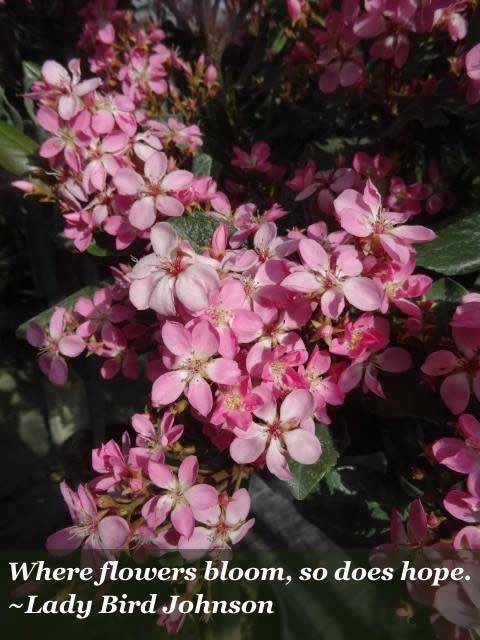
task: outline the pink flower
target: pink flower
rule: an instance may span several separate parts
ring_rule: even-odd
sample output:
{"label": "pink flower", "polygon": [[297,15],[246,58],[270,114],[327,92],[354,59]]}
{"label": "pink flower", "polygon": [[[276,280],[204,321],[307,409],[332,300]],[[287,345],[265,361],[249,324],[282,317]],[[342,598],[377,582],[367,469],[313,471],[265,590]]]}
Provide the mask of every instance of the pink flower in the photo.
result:
{"label": "pink flower", "polygon": [[40,349],[40,355],[38,361],[41,370],[53,384],[61,386],[66,383],[68,375],[68,368],[63,356],[76,357],[84,351],[86,345],[81,337],[65,331],[67,322],[65,308],[56,308],[50,319],[48,331],[44,331],[39,325],[31,322],[28,328],[26,338],[31,345]]}
{"label": "pink flower", "polygon": [[98,344],[93,343],[92,351],[103,357],[108,358],[102,365],[100,372],[102,377],[107,380],[114,378],[121,371],[125,378],[130,379],[137,379],[140,373],[138,366],[136,349],[128,348],[128,342],[124,331],[108,323],[102,327],[100,336],[101,340]]}
{"label": "pink flower", "polygon": [[172,524],[178,533],[188,539],[192,536],[195,525],[196,513],[202,510],[211,509],[218,502],[218,495],[215,487],[205,484],[195,484],[198,476],[198,461],[196,456],[188,456],[181,463],[177,474],[173,473],[167,465],[151,459],[148,465],[148,474],[154,485],[162,489],[161,495],[152,498],[142,507],[142,514],[151,528],[155,528],[162,524],[169,514]]}
{"label": "pink flower", "polygon": [[94,132],[98,135],[111,134],[116,125],[124,133],[130,137],[134,136],[137,130],[137,123],[134,112],[135,110],[135,104],[124,95],[112,93],[105,95],[98,95],[95,100],[91,125]]}
{"label": "pink flower", "polygon": [[369,178],[374,181],[383,179],[385,177],[389,174],[392,168],[392,162],[388,157],[377,154],[373,157],[364,152],[358,152],[354,154],[352,165],[354,170],[362,176]]}
{"label": "pink flower", "polygon": [[320,351],[317,344],[313,350],[306,366],[300,366],[297,373],[306,380],[307,386],[315,401],[315,417],[323,423],[328,425],[331,421],[326,410],[326,404],[338,406],[343,404],[345,396],[331,376],[327,375],[331,366],[331,357],[327,351]]}
{"label": "pink flower", "polygon": [[420,549],[428,545],[430,536],[428,531],[427,518],[421,502],[418,498],[410,504],[407,527],[405,527],[400,514],[396,509],[392,509],[390,517],[390,543],[380,545],[374,549],[370,556],[370,561],[373,566],[395,566],[399,565],[401,560],[410,552]]}
{"label": "pink flower", "polygon": [[211,292],[209,296],[209,306],[198,314],[198,318],[208,320],[215,328],[220,338],[219,353],[226,358],[233,358],[238,354],[239,344],[250,343],[260,336],[262,325],[261,319],[255,312],[251,311],[241,282],[237,279],[229,278],[222,281],[218,290]]}
{"label": "pink flower", "polygon": [[349,188],[336,198],[334,205],[342,227],[352,235],[361,238],[368,238],[372,241],[378,241],[382,249],[393,259],[405,264],[410,259],[411,251],[411,244],[430,242],[436,238],[436,234],[431,230],[423,226],[403,225],[409,217],[407,213],[387,211],[383,208],[380,193],[369,179],[362,195],[358,192]]}
{"label": "pink flower", "polygon": [[132,282],[129,293],[132,304],[139,310],[150,308],[165,316],[174,316],[176,312],[176,299],[191,312],[197,312],[208,307],[208,294],[218,287],[219,279],[214,266],[215,262],[208,258],[196,255],[187,243],[180,240],[175,230],[166,222],[155,224],[151,231],[150,238],[154,253],[143,257],[134,267],[130,275]]}
{"label": "pink flower", "polygon": [[49,60],[44,63],[41,70],[42,80],[34,83],[31,91],[28,95],[46,105],[55,108],[62,119],[68,121],[75,117],[82,108],[82,98],[96,90],[102,83],[101,78],[92,78],[81,82],[80,60],[74,59],[69,62],[69,71],[53,60]]}
{"label": "pink flower", "polygon": [[294,25],[298,21],[302,14],[303,7],[304,3],[303,0],[286,0],[286,5],[290,20]]}
{"label": "pink flower", "polygon": [[137,446],[143,449],[146,455],[156,461],[163,461],[164,455],[164,451],[176,443],[182,437],[184,429],[182,424],[175,424],[176,416],[167,410],[163,415],[160,421],[153,422],[150,414],[134,414],[132,417],[132,425],[137,434],[136,442]]}
{"label": "pink flower", "polygon": [[298,194],[295,200],[302,201],[316,194],[316,200],[318,208],[324,213],[329,215],[334,213],[334,200],[337,195],[346,189],[353,188],[358,177],[352,169],[340,168],[339,169],[326,171],[319,171],[315,173],[314,180],[302,190]]}
{"label": "pink flower", "polygon": [[232,166],[248,171],[254,171],[260,173],[267,173],[272,169],[272,164],[269,159],[271,154],[271,148],[266,142],[258,141],[252,147],[250,153],[248,153],[236,146],[233,148],[234,158],[231,162]]}
{"label": "pink flower", "polygon": [[440,377],[444,378],[440,387],[440,396],[451,412],[457,415],[465,411],[469,403],[471,392],[480,400],[480,357],[477,352],[478,343],[474,349],[469,343],[461,343],[461,332],[456,331],[453,336],[457,348],[455,352],[443,349],[432,353],[428,356],[421,368],[422,372],[428,376]]}
{"label": "pink flower", "polygon": [[115,441],[111,440],[92,451],[92,467],[99,475],[89,483],[89,488],[96,493],[103,492],[110,493],[122,498],[136,495],[145,489],[145,482],[142,476],[147,459],[142,455],[143,451],[130,448],[130,439],[125,431],[122,441],[122,450]]}
{"label": "pink flower", "polygon": [[81,162],[83,151],[88,144],[91,138],[90,125],[90,114],[86,111],[81,111],[71,120],[67,123],[61,122],[57,113],[49,107],[42,106],[37,113],[37,120],[40,126],[53,135],[44,142],[40,147],[39,154],[42,158],[51,159],[55,158],[62,153],[66,163],[71,170],[75,173],[81,171]]}
{"label": "pink flower", "polygon": [[220,425],[224,428],[232,430],[237,428],[246,430],[252,424],[252,411],[263,404],[262,399],[257,395],[252,387],[250,377],[247,375],[241,377],[239,381],[233,385],[223,385],[219,387],[215,401],[213,412],[209,419],[210,423],[214,425]]}
{"label": "pink flower", "polygon": [[277,411],[277,403],[272,394],[266,387],[259,387],[254,392],[263,398],[263,406],[254,409],[252,414],[262,422],[258,423],[253,422],[247,431],[236,429],[235,433],[236,437],[230,446],[230,454],[235,461],[240,464],[248,464],[254,462],[264,454],[268,469],[281,480],[288,480],[293,477],[288,465],[287,455],[302,464],[314,464],[321,455],[321,446],[315,434],[314,429],[313,415],[315,410],[315,402],[311,393],[303,389],[295,390],[288,394],[281,404],[279,415]]}
{"label": "pink flower", "polygon": [[339,378],[339,387],[343,392],[348,393],[357,386],[363,378],[363,390],[365,393],[369,391],[382,398],[386,398],[383,389],[378,379],[378,375],[379,371],[386,371],[392,373],[403,373],[412,367],[412,358],[408,351],[400,347],[391,347],[386,349],[382,353],[371,355],[367,361],[355,362],[345,369],[341,374]]}
{"label": "pink flower", "polygon": [[184,392],[192,407],[204,416],[208,415],[213,405],[213,397],[209,381],[219,384],[234,384],[239,380],[241,372],[236,361],[225,358],[213,358],[218,352],[220,343],[217,331],[206,321],[197,322],[190,331],[179,323],[167,321],[162,328],[162,336],[165,346],[169,353],[164,359],[164,363],[170,371],[160,376],[155,382],[152,389],[152,400],[155,405],[166,405],[176,401],[179,396]]}
{"label": "pink flower", "polygon": [[182,170],[177,170],[167,173],[168,161],[167,156],[162,152],[153,152],[145,162],[144,170],[145,178],[141,176],[132,169],[127,168],[121,169],[115,174],[113,181],[120,193],[127,196],[134,196],[136,200],[131,207],[129,215],[130,222],[134,227],[142,230],[150,228],[155,222],[157,217],[157,212],[165,216],[180,216],[184,211],[183,205],[174,194],[189,186],[193,178],[190,172]]}
{"label": "pink flower", "polygon": [[307,294],[315,293],[320,300],[322,313],[330,318],[338,318],[345,306],[345,298],[351,304],[364,311],[377,309],[381,306],[382,292],[378,285],[368,278],[359,276],[363,270],[363,265],[355,248],[350,246],[338,247],[335,253],[329,255],[319,243],[311,239],[302,239],[299,244],[299,252],[303,263],[307,268],[295,270],[283,280],[282,285],[288,289]]}
{"label": "pink flower", "polygon": [[437,462],[459,473],[471,475],[480,474],[480,424],[476,418],[470,414],[463,414],[458,418],[457,427],[463,439],[450,437],[445,437],[438,440],[432,445],[432,452]]}
{"label": "pink flower", "polygon": [[107,288],[103,288],[96,291],[93,296],[92,300],[82,297],[77,299],[74,309],[76,313],[86,318],[86,321],[79,325],[76,331],[77,335],[83,338],[87,338],[95,333],[107,323],[117,324],[125,321],[131,319],[134,310],[129,306],[121,304],[114,304],[111,291]]}
{"label": "pink flower", "polygon": [[468,51],[465,57],[465,67],[468,78],[467,89],[467,102],[470,104],[476,104],[480,99],[480,44],[478,44]]}
{"label": "pink flower", "polygon": [[80,485],[76,494],[62,481],[60,488],[65,501],[69,509],[74,525],[63,529],[49,536],[46,542],[46,546],[49,552],[60,555],[65,554],[77,549],[83,544],[83,555],[98,551],[109,559],[114,556],[110,551],[123,549],[130,534],[129,525],[122,517],[106,515],[106,511],[98,512],[96,503],[90,491],[85,487]]}
{"label": "pink flower", "polygon": [[238,231],[233,234],[230,239],[230,244],[233,248],[237,248],[243,244],[245,240],[249,238],[254,232],[256,232],[263,223],[275,221],[287,215],[287,212],[278,204],[273,204],[272,207],[261,215],[258,213],[256,205],[250,203],[242,205],[235,211],[232,222]]}
{"label": "pink flower", "polygon": [[207,526],[196,526],[190,539],[182,535],[179,541],[179,551],[189,560],[193,560],[203,555],[208,551],[219,551],[228,550],[231,544],[237,544],[242,540],[254,524],[254,518],[247,520],[251,502],[250,497],[246,489],[238,489],[231,498],[224,495],[220,496],[219,504],[211,509],[196,513],[196,519]]}

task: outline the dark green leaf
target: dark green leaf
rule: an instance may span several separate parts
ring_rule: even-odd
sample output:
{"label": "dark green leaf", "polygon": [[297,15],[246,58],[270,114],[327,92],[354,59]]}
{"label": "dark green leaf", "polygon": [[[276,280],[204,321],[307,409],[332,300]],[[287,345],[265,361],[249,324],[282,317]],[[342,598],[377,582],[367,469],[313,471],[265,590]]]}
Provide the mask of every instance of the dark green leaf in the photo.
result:
{"label": "dark green leaf", "polygon": [[273,42],[271,49],[272,53],[275,55],[279,54],[283,49],[287,43],[288,40],[284,29],[282,28],[278,33]]}
{"label": "dark green leaf", "polygon": [[209,244],[215,230],[219,224],[219,220],[201,213],[194,213],[192,214],[174,218],[170,218],[169,222],[176,230],[180,236],[189,241],[195,251],[199,252],[205,249]]}
{"label": "dark green leaf", "polygon": [[468,294],[468,290],[464,288],[461,284],[450,278],[442,278],[434,282],[430,290],[427,294],[427,297],[431,300],[433,300],[451,303],[459,303],[464,295]]}
{"label": "dark green leaf", "polygon": [[98,257],[104,257],[108,255],[108,250],[105,248],[97,244],[98,243],[94,240],[93,240],[87,249],[87,253],[93,256]]}
{"label": "dark green leaf", "polygon": [[17,129],[13,126],[5,122],[0,122],[0,166],[11,173],[21,176],[28,172],[33,166],[30,161],[30,156],[34,153],[38,146],[36,142]]}
{"label": "dark green leaf", "polygon": [[202,153],[194,157],[193,164],[193,172],[195,176],[211,176],[212,170],[213,160],[211,156],[205,153]]}
{"label": "dark green leaf", "polygon": [[438,238],[430,243],[417,247],[417,262],[419,266],[447,275],[459,275],[474,272],[480,269],[480,211],[463,214],[450,223],[437,231]]}
{"label": "dark green leaf", "polygon": [[[22,61],[23,77],[23,84],[25,93],[29,92],[33,83],[41,78],[41,69],[36,63],[29,61]],[[36,122],[35,111],[35,105],[33,100],[29,98],[24,98],[25,107],[33,123]]]}
{"label": "dark green leaf", "polygon": [[43,328],[47,326],[53,313],[57,307],[71,308],[80,297],[92,297],[98,287],[90,285],[79,290],[57,303],[52,307],[29,319],[18,327],[16,333],[17,337],[21,338],[25,338],[27,329],[30,323],[34,322]]}
{"label": "dark green leaf", "polygon": [[305,465],[292,461],[289,464],[291,470],[294,477],[288,484],[295,498],[299,500],[304,500],[311,492],[315,490],[319,483],[324,477],[335,465],[339,455],[328,426],[320,423],[316,425],[316,434],[320,441],[322,446],[322,454],[317,462],[311,465]]}

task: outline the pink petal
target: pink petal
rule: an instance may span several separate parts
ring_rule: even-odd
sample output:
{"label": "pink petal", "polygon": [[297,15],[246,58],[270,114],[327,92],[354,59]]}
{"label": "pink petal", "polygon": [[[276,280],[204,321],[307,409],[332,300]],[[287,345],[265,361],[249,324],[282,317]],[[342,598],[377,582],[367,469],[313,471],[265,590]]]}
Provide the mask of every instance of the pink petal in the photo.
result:
{"label": "pink petal", "polygon": [[32,322],[28,326],[26,334],[26,338],[30,345],[35,347],[39,347],[44,344],[45,340],[45,334],[42,328],[37,324]]}
{"label": "pink petal", "polygon": [[468,377],[466,373],[461,372],[459,373],[449,375],[442,383],[440,390],[440,394],[443,400],[452,413],[457,415],[463,412],[468,406],[470,395],[470,389]]}
{"label": "pink petal", "polygon": [[432,353],[428,356],[421,368],[422,372],[430,376],[443,376],[451,372],[457,367],[458,361],[457,357],[450,351],[444,350],[440,350]]}
{"label": "pink petal", "polygon": [[143,183],[141,176],[131,169],[126,168],[118,170],[113,179],[114,184],[120,194],[133,196],[138,193]]}
{"label": "pink petal", "polygon": [[321,296],[321,309],[323,314],[329,318],[333,319],[337,319],[342,312],[345,306],[345,300],[343,292],[337,289],[329,289]]}
{"label": "pink petal", "polygon": [[53,356],[50,361],[47,377],[53,385],[63,386],[67,382],[68,374],[68,367],[65,361],[62,357],[58,356]]}
{"label": "pink petal", "polygon": [[194,511],[202,511],[214,507],[218,501],[218,492],[213,486],[206,484],[198,484],[190,487],[185,493],[189,503]]}
{"label": "pink petal", "polygon": [[438,462],[457,472],[467,474],[473,472],[477,467],[477,456],[473,450],[466,446],[465,442],[457,438],[444,437],[432,444],[432,452]]}
{"label": "pink petal", "polygon": [[378,285],[372,280],[365,277],[360,276],[348,278],[343,285],[343,289],[345,296],[350,303],[357,308],[363,311],[372,311],[380,308],[382,301],[382,292]]}
{"label": "pink petal", "polygon": [[298,428],[286,433],[284,437],[288,452],[293,459],[302,464],[313,464],[320,458],[322,451],[321,445],[316,435],[305,430],[305,429]]}
{"label": "pink petal", "polygon": [[291,274],[284,279],[282,283],[282,286],[288,289],[302,293],[311,293],[319,289],[320,284],[314,274],[306,271],[298,271]]}
{"label": "pink petal", "polygon": [[42,76],[48,84],[53,85],[57,87],[61,87],[65,85],[69,85],[71,82],[70,74],[62,65],[57,62],[53,60],[47,60],[42,66],[41,72]]}
{"label": "pink petal", "polygon": [[120,549],[124,547],[130,532],[129,526],[125,519],[118,516],[109,516],[102,518],[98,524],[98,532],[102,547],[109,550]]}
{"label": "pink petal", "polygon": [[129,213],[129,221],[131,225],[137,229],[144,230],[152,227],[155,222],[156,218],[155,202],[153,197],[149,196],[136,201],[132,206]]}
{"label": "pink petal", "polygon": [[[158,279],[151,292],[148,303],[151,309],[164,316],[172,316],[176,314],[176,310],[174,298],[174,287],[175,279],[169,276],[165,276]],[[134,282],[130,289],[130,299],[136,308],[142,308],[135,304],[138,298],[132,299],[132,288],[136,283]],[[135,291],[138,296],[142,293],[140,286],[138,286],[138,291],[136,288]]]}
{"label": "pink petal", "polygon": [[178,477],[180,482],[183,487],[191,487],[195,482],[197,478],[199,466],[198,464],[198,460],[195,455],[190,455],[185,458],[180,465],[178,473]]}
{"label": "pink petal", "polygon": [[157,210],[164,215],[170,217],[178,217],[182,215],[184,211],[184,207],[182,203],[177,199],[173,197],[169,196],[162,195],[157,197],[155,202]]}
{"label": "pink petal", "polygon": [[328,269],[329,263],[329,258],[324,248],[317,242],[311,239],[302,239],[299,244],[299,250],[303,263],[315,271],[320,271]]}
{"label": "pink petal", "polygon": [[48,537],[46,541],[46,547],[49,552],[55,555],[64,555],[69,553],[74,550],[78,549],[82,543],[85,537],[84,535],[79,535],[78,530],[74,527],[67,527],[56,532]]}
{"label": "pink petal", "polygon": [[193,351],[198,355],[202,357],[209,358],[213,355],[218,352],[219,342],[219,338],[218,333],[214,327],[207,321],[203,320],[194,326],[192,333],[192,343]]}
{"label": "pink petal", "polygon": [[193,178],[193,174],[188,171],[182,170],[176,170],[166,175],[162,182],[162,188],[166,191],[177,192],[187,188],[191,185]]}
{"label": "pink petal", "polygon": [[251,499],[247,489],[243,488],[236,491],[235,492],[228,503],[226,510],[226,514],[225,520],[228,525],[232,527],[236,526],[240,523],[245,521],[251,508]]}
{"label": "pink petal", "polygon": [[411,504],[407,526],[407,530],[410,540],[416,544],[422,544],[428,539],[427,518],[421,502],[418,498]]}
{"label": "pink petal", "polygon": [[230,446],[230,454],[233,460],[239,464],[247,464],[255,461],[264,452],[266,444],[266,436],[259,432],[256,436],[250,438],[238,437],[233,440]]}
{"label": "pink petal", "polygon": [[208,377],[214,382],[227,385],[234,384],[238,381],[241,375],[241,371],[237,363],[233,360],[222,358],[216,358],[208,363],[206,370]]}
{"label": "pink petal", "polygon": [[396,228],[391,231],[393,235],[408,243],[424,243],[432,241],[437,237],[436,233],[432,230],[426,227],[417,225],[405,225]]}
{"label": "pink petal", "polygon": [[314,398],[310,392],[304,389],[298,389],[289,393],[283,401],[280,408],[280,419],[282,423],[292,421],[295,423],[299,423],[308,418],[312,417],[314,412],[315,406]]}
{"label": "pink petal", "polygon": [[188,539],[192,536],[195,526],[195,519],[191,507],[187,505],[178,504],[172,511],[170,515],[171,521],[175,529],[184,537]]}
{"label": "pink petal", "polygon": [[192,337],[185,327],[181,323],[175,322],[167,321],[162,328],[162,337],[164,344],[170,352],[179,357],[184,357],[192,352]]}
{"label": "pink petal", "polygon": [[42,144],[39,150],[39,155],[43,158],[49,159],[54,157],[62,151],[64,147],[64,143],[58,138],[49,138]]}
{"label": "pink petal", "polygon": [[148,464],[148,476],[155,485],[163,489],[174,489],[176,481],[173,473],[167,465],[153,460],[150,460]]}
{"label": "pink petal", "polygon": [[78,336],[74,335],[70,335],[62,338],[59,342],[59,350],[61,354],[70,357],[76,357],[82,353],[85,349],[86,345],[82,338]]}
{"label": "pink petal", "polygon": [[152,227],[150,234],[150,240],[155,254],[161,257],[170,258],[178,245],[178,237],[176,232],[170,224],[166,222],[159,222]]}
{"label": "pink petal", "polygon": [[158,182],[165,174],[167,170],[167,165],[168,163],[166,155],[162,152],[153,152],[148,158],[145,163],[144,172],[147,178],[152,182]]}
{"label": "pink petal", "polygon": [[196,376],[189,384],[186,393],[187,398],[191,405],[195,409],[203,416],[207,416],[211,411],[213,404],[213,398],[210,386],[203,378]]}
{"label": "pink petal", "polygon": [[266,458],[266,463],[269,471],[275,475],[281,480],[287,481],[292,479],[293,477],[289,468],[285,453],[277,439],[272,439],[267,449]]}
{"label": "pink petal", "polygon": [[394,373],[400,373],[412,368],[412,358],[408,351],[399,347],[392,347],[387,349],[376,357],[376,360],[378,364],[383,370]]}
{"label": "pink petal", "polygon": [[154,383],[152,389],[152,403],[157,406],[162,405],[166,405],[176,401],[185,389],[187,375],[182,371],[171,371],[160,376]]}

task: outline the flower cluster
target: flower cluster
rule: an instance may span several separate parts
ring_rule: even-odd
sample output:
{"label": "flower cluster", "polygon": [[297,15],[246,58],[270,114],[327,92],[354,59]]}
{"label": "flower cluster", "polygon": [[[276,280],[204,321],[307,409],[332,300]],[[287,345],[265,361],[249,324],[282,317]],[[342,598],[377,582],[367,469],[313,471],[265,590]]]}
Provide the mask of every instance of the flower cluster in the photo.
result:
{"label": "flower cluster", "polygon": [[[469,576],[468,581],[449,581],[435,586],[428,582],[407,582],[408,594],[413,601],[433,608],[432,623],[440,637],[459,637],[472,638],[470,629],[478,625],[478,600],[477,593],[480,576],[478,553],[480,546],[479,512],[480,508],[480,466],[479,462],[480,440],[480,423],[473,414],[464,412],[479,399],[479,371],[478,353],[480,346],[480,295],[468,293],[457,307],[450,323],[452,331],[451,348],[438,350],[429,354],[421,368],[426,379],[434,384],[440,379],[439,391],[444,404],[457,417],[454,434],[435,440],[428,448],[427,454],[431,461],[455,473],[443,480],[443,506],[448,516],[448,535],[442,534],[441,525],[446,518],[432,513],[428,518],[419,499],[410,505],[408,522],[406,530],[400,515],[395,509],[390,517],[391,542],[375,549],[371,557],[372,564],[400,564],[401,560],[412,558],[418,566],[439,567],[463,567]],[[408,616],[412,614],[407,607],[398,611],[399,615]]]}
{"label": "flower cluster", "polygon": [[[148,231],[157,220],[180,215],[187,209],[209,210],[217,188],[212,178],[196,178],[191,171],[192,158],[203,144],[199,127],[190,121],[198,100],[203,102],[215,93],[215,69],[211,66],[206,67],[204,56],[199,60],[194,71],[171,49],[166,46],[163,31],[150,27],[131,29],[128,13],[115,10],[116,2],[93,3],[87,9],[83,46],[94,46],[94,55],[89,66],[99,76],[82,81],[80,60],[72,60],[66,68],[52,60],[45,62],[41,70],[41,80],[34,83],[28,95],[38,104],[37,123],[48,134],[38,154],[49,163],[49,170],[15,184],[26,193],[58,201],[65,223],[65,234],[79,251],[87,250],[96,235],[113,236],[117,250],[126,249],[137,239],[148,240]],[[159,121],[159,117],[167,113],[172,114]],[[112,74],[120,80],[113,83]]]}
{"label": "flower cluster", "polygon": [[314,219],[325,215],[331,216],[336,214],[334,203],[335,198],[346,189],[363,190],[368,179],[384,194],[388,208],[393,211],[404,212],[413,217],[425,212],[430,215],[436,215],[451,206],[453,198],[445,179],[440,173],[437,163],[433,159],[428,166],[425,182],[416,181],[409,184],[400,176],[394,174],[394,159],[379,154],[371,156],[364,152],[358,152],[352,157],[351,166],[346,166],[345,158],[338,158],[336,167],[328,170],[318,170],[312,159],[302,167],[296,170],[293,177],[285,184],[296,193],[296,202],[305,202],[309,213]]}
{"label": "flower cluster", "polygon": [[[434,34],[438,39],[445,31],[453,44],[461,43],[466,39],[469,27],[469,14],[472,6],[470,2],[437,0],[426,5],[412,0],[377,0],[366,2],[342,0],[335,9],[330,2],[326,5],[304,0],[285,0],[289,19],[295,31],[294,45],[285,60],[287,74],[293,82],[301,69],[306,71],[317,80],[319,91],[325,94],[331,94],[339,88],[353,88],[360,91],[375,80],[375,75],[367,65],[371,60],[393,66],[392,72],[403,68],[411,55],[412,41],[426,39]],[[452,57],[457,54],[459,66],[465,64],[468,77],[467,100],[475,103],[478,99],[478,79],[475,74],[477,54],[474,47],[465,57],[465,50],[458,56],[458,51],[452,47]]]}

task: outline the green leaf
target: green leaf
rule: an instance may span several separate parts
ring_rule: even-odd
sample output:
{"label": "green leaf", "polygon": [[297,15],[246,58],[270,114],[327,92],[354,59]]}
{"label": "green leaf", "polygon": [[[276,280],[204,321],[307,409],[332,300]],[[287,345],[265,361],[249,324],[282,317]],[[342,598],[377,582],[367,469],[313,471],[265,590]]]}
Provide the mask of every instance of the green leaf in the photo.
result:
{"label": "green leaf", "polygon": [[463,214],[446,226],[437,230],[437,239],[430,243],[417,247],[417,265],[447,275],[457,275],[471,273],[480,269],[480,211]]}
{"label": "green leaf", "polygon": [[71,308],[80,297],[92,297],[95,292],[99,287],[97,286],[89,285],[86,286],[60,301],[53,306],[21,324],[17,329],[16,334],[18,338],[25,338],[28,326],[33,322],[39,325],[40,327],[45,328],[48,324],[52,315],[57,307]]}
{"label": "green leaf", "polygon": [[195,251],[199,252],[204,250],[209,244],[213,234],[219,224],[219,220],[201,213],[195,213],[191,214],[169,219],[170,224],[172,225],[181,237],[189,241]]}
{"label": "green leaf", "polygon": [[203,176],[211,176],[213,163],[213,160],[211,156],[205,153],[202,153],[194,157],[193,162],[193,171],[194,175],[198,177]]}
{"label": "green leaf", "polygon": [[468,292],[461,284],[450,278],[441,278],[434,283],[427,295],[428,298],[436,302],[433,310],[436,320],[437,330],[441,336],[450,335],[450,323],[456,306]]}
{"label": "green leaf", "polygon": [[272,44],[271,49],[272,53],[275,55],[279,54],[284,48],[288,41],[286,34],[284,29],[282,28],[278,33],[275,38]]}
{"label": "green leaf", "polygon": [[292,461],[288,463],[294,478],[288,484],[292,493],[297,500],[303,500],[316,489],[319,483],[324,477],[335,465],[339,455],[328,426],[321,423],[316,424],[316,434],[322,445],[322,453],[318,461],[311,465],[305,465]]}
{"label": "green leaf", "polygon": [[[23,84],[25,95],[29,92],[33,83],[41,78],[41,69],[36,63],[29,61],[22,61],[23,79]],[[33,123],[36,122],[35,107],[34,101],[30,98],[24,98],[25,107]]]}
{"label": "green leaf", "polygon": [[459,283],[450,278],[442,278],[434,282],[430,290],[427,294],[427,298],[431,300],[446,302],[455,304],[461,301],[462,297],[468,293],[468,290]]}
{"label": "green leaf", "polygon": [[95,240],[92,240],[91,244],[89,246],[86,251],[89,254],[96,257],[104,257],[108,255],[108,250],[104,247],[100,246]]}
{"label": "green leaf", "polygon": [[38,146],[36,142],[17,129],[13,126],[5,122],[0,122],[0,166],[11,173],[21,176],[27,173],[33,166],[28,158],[34,153]]}

